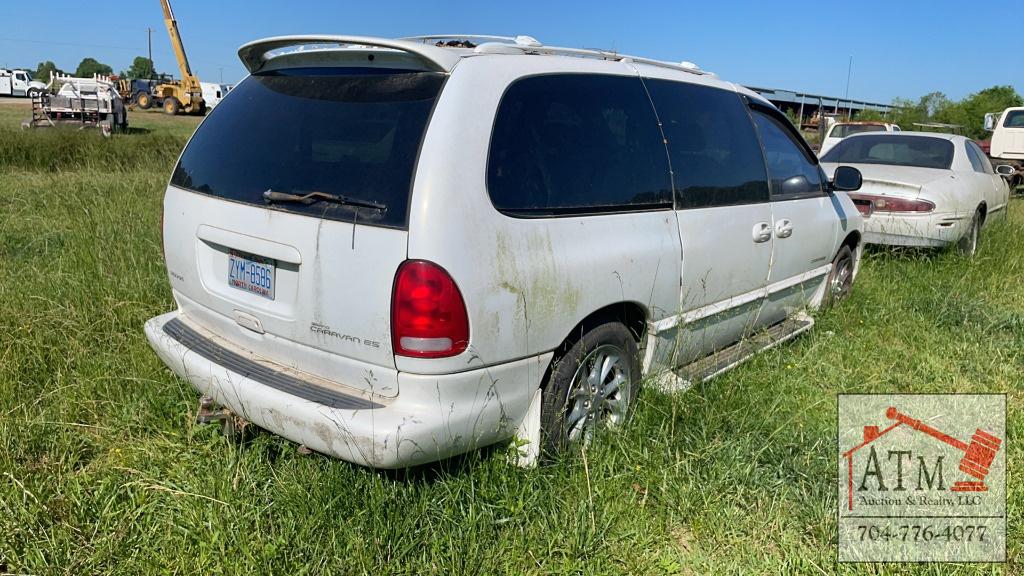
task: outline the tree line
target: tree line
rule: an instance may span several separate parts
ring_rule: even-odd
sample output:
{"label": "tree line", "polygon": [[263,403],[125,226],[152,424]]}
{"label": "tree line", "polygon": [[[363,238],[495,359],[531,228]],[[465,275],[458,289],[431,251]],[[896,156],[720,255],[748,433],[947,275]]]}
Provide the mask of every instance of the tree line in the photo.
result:
{"label": "tree line", "polygon": [[879,112],[867,110],[857,114],[855,120],[882,120],[900,125],[903,130],[915,130],[914,123],[938,123],[960,125],[964,135],[976,139],[987,138],[984,128],[984,114],[992,112],[1000,112],[1006,108],[1024,105],[1024,98],[1011,86],[994,86],[971,94],[958,101],[951,100],[943,92],[932,92],[921,97],[917,100],[898,98],[893,100],[894,110],[884,116]]}
{"label": "tree line", "polygon": [[[136,56],[128,70],[122,70],[117,76],[124,78],[156,78],[157,74],[151,60],[143,56]],[[111,75],[115,72],[110,65],[102,63],[91,57],[87,57],[82,59],[72,75],[78,77],[91,77],[95,74],[106,75]],[[32,77],[44,82],[49,82],[54,74],[69,74],[50,61],[39,62]]]}

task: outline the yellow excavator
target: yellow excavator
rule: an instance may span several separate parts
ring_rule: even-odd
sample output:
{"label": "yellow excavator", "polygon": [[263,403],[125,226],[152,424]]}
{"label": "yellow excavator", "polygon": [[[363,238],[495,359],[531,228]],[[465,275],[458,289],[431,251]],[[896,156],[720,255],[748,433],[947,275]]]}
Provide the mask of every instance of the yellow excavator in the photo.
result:
{"label": "yellow excavator", "polygon": [[[181,113],[197,115],[204,115],[206,111],[206,104],[203,99],[200,81],[191,71],[179,32],[177,23],[168,0],[160,0],[164,15],[164,20],[178,64],[181,77],[180,81],[165,82],[155,85],[152,90],[152,98],[162,103],[163,110],[168,114],[174,115]],[[150,106],[141,106],[147,108]]]}

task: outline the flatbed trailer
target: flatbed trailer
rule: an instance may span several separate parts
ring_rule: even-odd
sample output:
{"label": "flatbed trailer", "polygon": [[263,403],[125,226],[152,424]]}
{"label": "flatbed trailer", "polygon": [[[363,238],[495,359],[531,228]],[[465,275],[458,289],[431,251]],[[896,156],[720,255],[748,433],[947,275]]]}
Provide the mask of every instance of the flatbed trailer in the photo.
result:
{"label": "flatbed trailer", "polygon": [[[91,78],[82,78],[54,75],[47,92],[34,95],[32,99],[32,117],[21,124],[23,128],[47,127],[61,125],[76,125],[83,128],[90,127],[99,127],[105,136],[117,129],[124,130],[128,127],[127,111],[117,91],[116,83],[107,76],[96,75]],[[59,87],[53,92],[54,86]]]}

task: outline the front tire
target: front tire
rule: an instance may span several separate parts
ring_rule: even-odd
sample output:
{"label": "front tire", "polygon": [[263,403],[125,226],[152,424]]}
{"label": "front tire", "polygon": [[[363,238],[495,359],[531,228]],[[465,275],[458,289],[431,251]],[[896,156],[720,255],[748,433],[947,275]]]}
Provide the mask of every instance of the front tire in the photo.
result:
{"label": "front tire", "polygon": [[149,94],[144,92],[139,92],[136,96],[135,102],[138,107],[143,110],[148,109],[152,106],[152,98]]}
{"label": "front tire", "polygon": [[620,426],[629,415],[639,386],[640,370],[637,344],[629,330],[619,322],[606,322],[590,328],[554,364],[543,391],[541,413],[541,435],[544,449],[547,454],[557,454],[574,445],[589,444],[601,425]]}
{"label": "front tire", "polygon": [[33,89],[29,89],[27,92],[27,96],[31,99],[33,99],[39,96],[42,92],[41,90],[34,88]]}
{"label": "front tire", "polygon": [[976,212],[973,217],[969,228],[962,238],[957,242],[957,250],[963,255],[969,257],[973,257],[977,250],[980,231],[980,225],[981,217],[979,212]]}
{"label": "front tire", "polygon": [[163,107],[164,112],[169,115],[177,115],[181,109],[181,105],[178,99],[174,97],[169,97],[164,100]]}
{"label": "front tire", "polygon": [[824,306],[832,306],[847,298],[852,288],[854,272],[856,263],[853,251],[849,245],[843,245],[832,262],[832,268],[827,279]]}

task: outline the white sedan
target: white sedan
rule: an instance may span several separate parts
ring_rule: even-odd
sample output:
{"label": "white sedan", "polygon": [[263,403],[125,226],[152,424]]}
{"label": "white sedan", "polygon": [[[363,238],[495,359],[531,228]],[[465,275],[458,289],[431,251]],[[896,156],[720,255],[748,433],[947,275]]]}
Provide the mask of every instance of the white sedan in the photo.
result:
{"label": "white sedan", "polygon": [[864,216],[864,240],[868,243],[903,246],[940,247],[956,244],[961,252],[970,256],[975,252],[981,228],[997,214],[1005,214],[1010,192],[1003,178],[995,173],[981,149],[970,139],[959,135],[919,132],[857,134],[844,139],[821,158],[822,168],[831,175],[839,165],[851,165],[863,174],[863,184],[860,190],[849,195]]}

